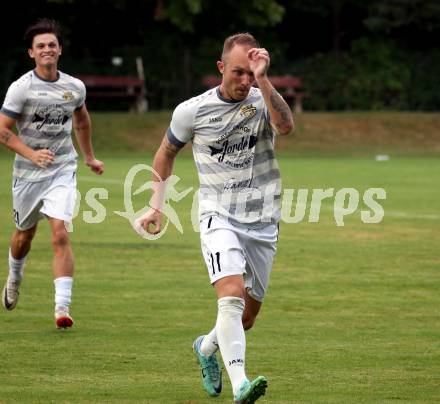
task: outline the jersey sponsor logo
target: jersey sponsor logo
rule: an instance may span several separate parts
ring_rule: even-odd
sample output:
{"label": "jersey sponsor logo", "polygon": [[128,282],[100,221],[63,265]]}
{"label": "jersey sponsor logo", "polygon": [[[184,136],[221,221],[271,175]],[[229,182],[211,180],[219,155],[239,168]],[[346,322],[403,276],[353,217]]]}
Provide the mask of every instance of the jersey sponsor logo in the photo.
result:
{"label": "jersey sponsor logo", "polygon": [[216,148],[212,146],[209,146],[211,156],[215,156],[218,155],[218,163],[224,163],[233,168],[244,168],[250,165],[253,159],[254,152],[253,149],[257,142],[257,136],[252,135],[247,137],[242,137],[240,141],[231,144],[227,138],[223,143],[221,148]]}
{"label": "jersey sponsor logo", "polygon": [[222,142],[223,140],[235,134],[246,133],[246,134],[250,132],[251,130],[250,128],[242,123],[241,123],[234,125],[231,129],[219,136],[216,141],[218,143]]}
{"label": "jersey sponsor logo", "polygon": [[69,120],[69,116],[67,111],[61,106],[56,104],[54,105],[50,105],[36,112],[35,113],[32,120],[32,123],[35,124],[35,129],[39,131],[44,127],[44,131],[51,132],[60,132],[63,128],[64,124]]}
{"label": "jersey sponsor logo", "polygon": [[240,110],[240,115],[244,117],[249,118],[253,117],[256,113],[256,107],[254,107],[251,103],[250,105],[246,105],[241,107]]}
{"label": "jersey sponsor logo", "polygon": [[37,96],[42,97],[44,97],[48,95],[48,93],[46,92],[39,92],[38,91]]}

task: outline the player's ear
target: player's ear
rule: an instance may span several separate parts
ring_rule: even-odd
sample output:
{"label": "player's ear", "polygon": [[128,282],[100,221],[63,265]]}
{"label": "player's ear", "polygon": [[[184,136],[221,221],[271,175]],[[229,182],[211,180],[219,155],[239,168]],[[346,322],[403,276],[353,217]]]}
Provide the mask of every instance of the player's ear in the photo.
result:
{"label": "player's ear", "polygon": [[220,73],[222,74],[224,73],[224,69],[225,65],[223,61],[217,61],[217,66]]}
{"label": "player's ear", "polygon": [[59,51],[59,55],[63,54],[62,53],[62,48],[61,45],[59,49],[61,49]]}
{"label": "player's ear", "polygon": [[28,54],[30,58],[34,58],[34,56],[32,48],[28,48]]}

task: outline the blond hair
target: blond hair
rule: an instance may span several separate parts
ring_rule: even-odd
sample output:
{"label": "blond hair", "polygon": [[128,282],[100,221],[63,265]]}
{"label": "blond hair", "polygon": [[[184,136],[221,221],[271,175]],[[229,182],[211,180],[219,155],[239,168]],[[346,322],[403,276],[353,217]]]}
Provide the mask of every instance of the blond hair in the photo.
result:
{"label": "blond hair", "polygon": [[257,40],[250,33],[247,32],[243,33],[238,33],[230,36],[225,39],[221,58],[224,63],[227,55],[235,45],[245,45],[255,48],[259,48],[260,46]]}

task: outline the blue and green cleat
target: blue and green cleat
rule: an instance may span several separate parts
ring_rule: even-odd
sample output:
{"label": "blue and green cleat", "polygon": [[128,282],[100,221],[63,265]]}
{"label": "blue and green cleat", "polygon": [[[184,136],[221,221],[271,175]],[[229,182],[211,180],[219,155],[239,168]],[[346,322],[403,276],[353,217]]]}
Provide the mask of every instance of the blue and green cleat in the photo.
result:
{"label": "blue and green cleat", "polygon": [[243,382],[238,391],[234,396],[234,404],[253,404],[257,399],[265,394],[268,383],[267,384],[267,379],[263,376],[259,376],[251,382],[247,380]]}
{"label": "blue and green cleat", "polygon": [[193,342],[193,349],[195,353],[202,372],[202,381],[204,389],[207,391],[208,395],[214,397],[219,396],[222,390],[222,373],[217,360],[215,352],[212,356],[207,357],[201,353],[200,348],[201,344],[203,340],[204,336],[200,336]]}

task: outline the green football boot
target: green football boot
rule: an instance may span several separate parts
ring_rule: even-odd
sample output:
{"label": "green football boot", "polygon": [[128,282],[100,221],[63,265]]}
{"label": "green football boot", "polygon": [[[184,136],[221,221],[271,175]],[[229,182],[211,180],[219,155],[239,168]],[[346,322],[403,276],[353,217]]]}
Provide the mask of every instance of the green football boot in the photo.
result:
{"label": "green football boot", "polygon": [[196,355],[199,364],[201,369],[203,386],[209,395],[213,397],[219,396],[222,390],[222,373],[216,357],[215,352],[212,356],[207,357],[201,353],[200,348],[202,341],[205,336],[200,336],[193,342],[193,349]]}
{"label": "green football boot", "polygon": [[259,376],[251,382],[247,380],[243,382],[238,391],[234,396],[234,404],[251,404],[255,403],[257,399],[265,394],[268,383],[267,384],[267,379],[263,376]]}

